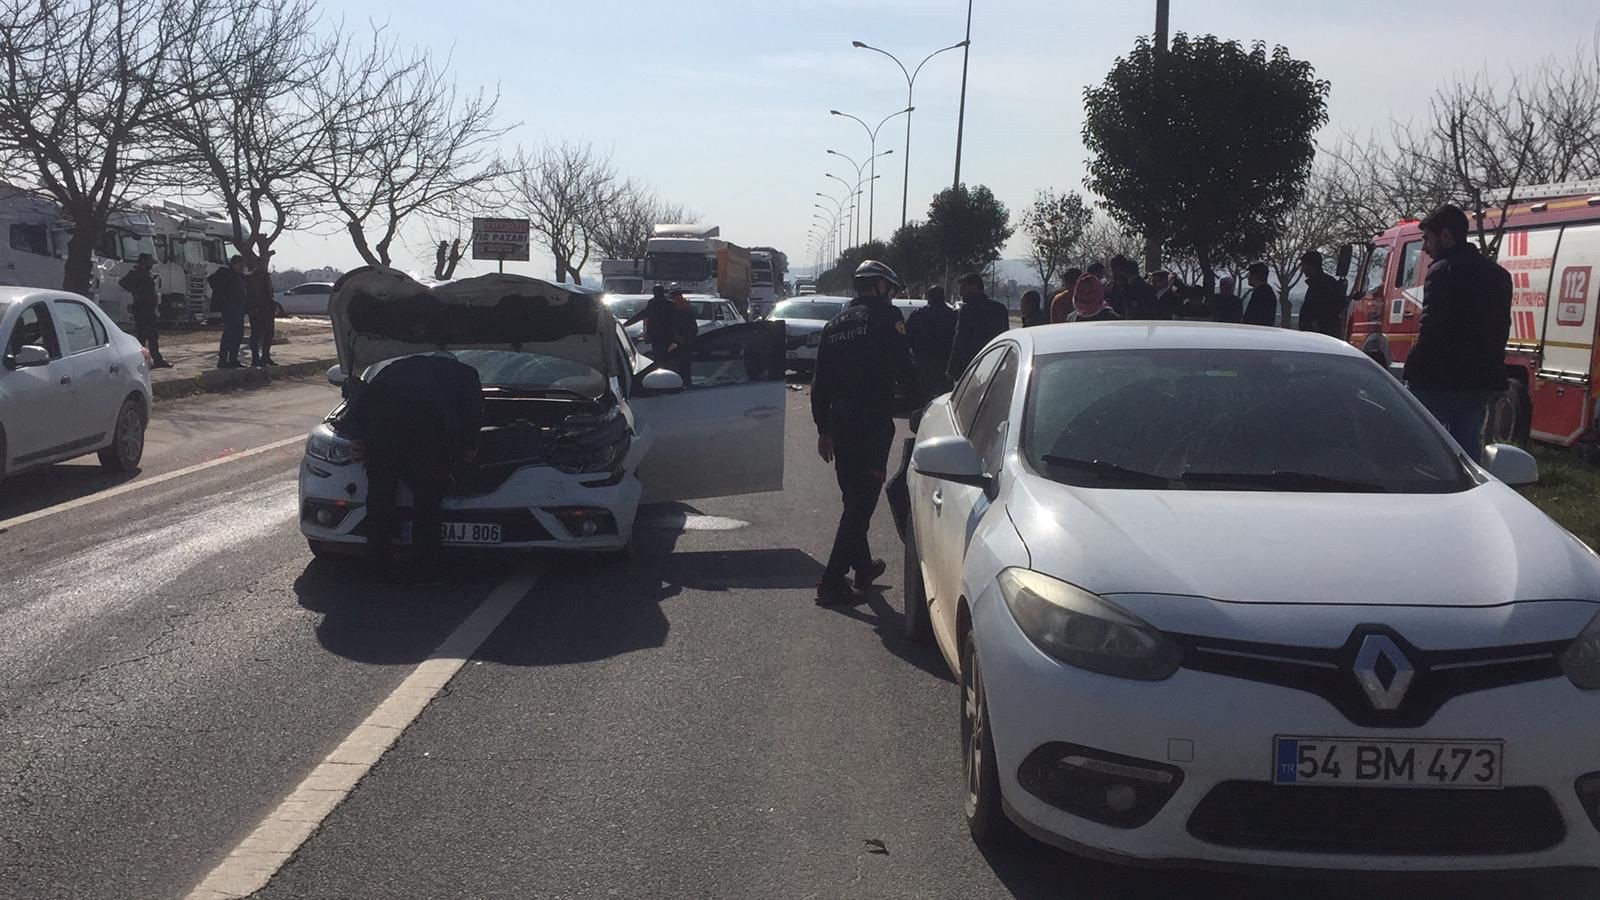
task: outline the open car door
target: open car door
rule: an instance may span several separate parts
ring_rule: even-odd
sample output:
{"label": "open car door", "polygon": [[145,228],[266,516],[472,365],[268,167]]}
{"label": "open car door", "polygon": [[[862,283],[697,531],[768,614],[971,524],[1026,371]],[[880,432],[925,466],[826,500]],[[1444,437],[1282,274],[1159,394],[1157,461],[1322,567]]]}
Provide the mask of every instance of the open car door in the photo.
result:
{"label": "open car door", "polygon": [[[652,432],[653,443],[639,470],[643,503],[659,503],[777,491],[783,488],[786,396],[784,330],[782,323],[761,322],[735,325],[699,336],[692,351],[689,385],[681,391],[656,394],[641,388],[642,378],[635,378],[630,403],[638,430]],[[646,374],[661,366],[659,362],[639,374]]]}

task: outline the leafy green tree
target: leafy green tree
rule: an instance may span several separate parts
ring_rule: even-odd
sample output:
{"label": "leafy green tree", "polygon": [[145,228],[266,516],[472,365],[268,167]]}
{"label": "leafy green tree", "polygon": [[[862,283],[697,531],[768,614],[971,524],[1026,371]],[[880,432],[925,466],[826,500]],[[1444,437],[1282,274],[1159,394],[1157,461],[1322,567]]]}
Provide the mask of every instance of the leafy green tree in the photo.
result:
{"label": "leafy green tree", "polygon": [[929,244],[935,253],[937,262],[958,273],[981,270],[1000,258],[1001,250],[1015,231],[1010,225],[1010,212],[987,186],[980,185],[970,188],[964,185],[945,189],[935,196],[930,207],[926,227]]}
{"label": "leafy green tree", "polygon": [[1209,290],[1215,263],[1224,259],[1258,256],[1287,214],[1300,202],[1317,150],[1312,136],[1327,122],[1328,82],[1317,79],[1310,63],[1293,58],[1283,46],[1269,50],[1260,41],[1247,48],[1237,42],[1177,34],[1167,54],[1159,54],[1147,39],[1140,39],[1130,54],[1118,59],[1102,85],[1086,88],[1083,136],[1091,155],[1086,186],[1104,198],[1107,210],[1125,228],[1158,238],[1169,255],[1190,255],[1199,262]]}
{"label": "leafy green tree", "polygon": [[1021,226],[1030,239],[1029,256],[1040,283],[1048,289],[1055,283],[1056,276],[1066,270],[1080,250],[1080,243],[1093,218],[1093,211],[1076,192],[1060,193],[1047,189],[1038,192],[1033,204],[1022,217]]}
{"label": "leafy green tree", "polygon": [[861,263],[868,259],[882,260],[887,256],[888,248],[882,241],[874,241],[861,245],[848,248],[841,253],[837,264],[818,277],[817,288],[819,293],[828,294],[848,295],[852,286],[854,273]]}
{"label": "leafy green tree", "polygon": [[884,262],[892,267],[906,285],[925,284],[935,277],[935,252],[926,223],[912,221],[895,231],[888,246]]}

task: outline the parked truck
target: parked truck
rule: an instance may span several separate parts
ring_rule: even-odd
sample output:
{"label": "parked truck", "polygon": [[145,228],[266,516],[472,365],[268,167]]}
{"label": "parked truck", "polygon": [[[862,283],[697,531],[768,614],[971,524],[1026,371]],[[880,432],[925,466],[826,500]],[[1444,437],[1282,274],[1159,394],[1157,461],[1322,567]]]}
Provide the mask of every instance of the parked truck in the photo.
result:
{"label": "parked truck", "polygon": [[600,263],[602,290],[611,294],[642,294],[650,292],[646,283],[644,261],[628,259],[602,259]]}
{"label": "parked truck", "polygon": [[787,257],[782,252],[770,247],[759,247],[751,249],[752,280],[750,303],[750,315],[758,318],[766,316],[783,296],[783,277],[787,270]]}
{"label": "parked truck", "polygon": [[750,250],[720,239],[720,227],[682,224],[657,224],[648,242],[644,264],[644,278],[647,285],[677,283],[687,292],[708,294],[734,301],[748,316],[752,279]]}
{"label": "parked truck", "polygon": [[226,262],[231,225],[217,215],[168,202],[113,214],[97,251],[102,260],[99,304],[118,323],[132,321],[128,308],[132,298],[117,283],[135,264],[140,253],[150,253],[155,259],[154,271],[159,289],[161,319],[170,322],[202,322],[208,317],[208,276]]}

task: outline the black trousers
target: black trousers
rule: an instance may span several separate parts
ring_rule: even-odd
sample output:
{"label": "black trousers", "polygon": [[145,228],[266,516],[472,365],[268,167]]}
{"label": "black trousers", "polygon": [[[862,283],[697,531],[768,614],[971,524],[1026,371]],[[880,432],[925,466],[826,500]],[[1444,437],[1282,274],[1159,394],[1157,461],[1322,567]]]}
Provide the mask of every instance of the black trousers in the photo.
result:
{"label": "black trousers", "polygon": [[254,361],[270,358],[275,328],[274,310],[270,309],[251,311],[249,315],[250,328],[249,345]]}
{"label": "black trousers", "polygon": [[396,497],[401,481],[411,488],[413,496],[412,521],[412,547],[414,561],[419,568],[435,567],[442,561],[442,504],[450,479],[450,462],[443,458],[420,458],[390,454],[370,449],[366,466],[368,475],[367,516],[369,550],[376,562],[387,562],[397,535],[399,520]]}
{"label": "black trousers", "polygon": [[221,311],[223,326],[219,348],[219,359],[224,362],[237,360],[243,339],[245,312],[242,306],[235,304],[224,306]]}
{"label": "black trousers", "polygon": [[895,432],[893,419],[885,416],[881,421],[864,423],[836,422],[832,431],[836,474],[842,497],[842,510],[837,532],[823,577],[823,584],[840,585],[850,570],[861,571],[872,564],[868,533],[886,478],[888,460]]}
{"label": "black trousers", "polygon": [[147,313],[135,312],[135,335],[142,345],[149,351],[152,361],[159,362],[163,359],[159,346],[159,317],[154,313]]}

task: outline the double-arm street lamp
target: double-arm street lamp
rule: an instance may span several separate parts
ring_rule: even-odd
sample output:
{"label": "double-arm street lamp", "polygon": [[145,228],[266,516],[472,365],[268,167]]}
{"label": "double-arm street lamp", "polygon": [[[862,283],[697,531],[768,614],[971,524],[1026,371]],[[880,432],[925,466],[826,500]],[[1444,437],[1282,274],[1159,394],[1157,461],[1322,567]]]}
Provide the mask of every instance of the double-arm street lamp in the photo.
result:
{"label": "double-arm street lamp", "polygon": [[935,51],[923,59],[913,70],[909,70],[895,55],[887,51],[860,41],[853,41],[852,46],[859,49],[867,49],[884,55],[892,60],[901,70],[907,81],[907,108],[906,137],[901,227],[905,226],[907,222],[909,179],[909,158],[911,127],[910,112],[914,110],[913,101],[914,83],[922,68],[927,62],[936,56],[949,51],[969,47],[970,40],[963,41]]}
{"label": "double-arm street lamp", "polygon": [[[876,177],[875,164],[879,155],[876,150],[876,141],[879,129],[891,119],[900,115],[910,115],[915,109],[908,104],[907,108],[890,114],[880,121],[876,127],[870,126],[860,118],[837,110],[830,110],[831,115],[848,118],[862,125],[869,137],[870,149],[870,160],[872,174]],[[875,225],[875,178],[869,193],[868,240],[873,240]]]}
{"label": "double-arm street lamp", "polygon": [[[857,182],[856,213],[855,217],[856,227],[856,244],[861,245],[859,226],[862,218],[859,214],[859,198],[862,186],[868,182],[863,173],[869,162],[873,162],[878,158],[890,155],[894,152],[892,148],[879,153],[875,153],[871,160],[865,160],[858,164],[849,156],[832,149],[825,151],[830,155],[840,157],[857,169]],[[869,227],[868,242],[872,240],[873,236]],[[871,180],[875,180],[881,176],[873,175]]]}

